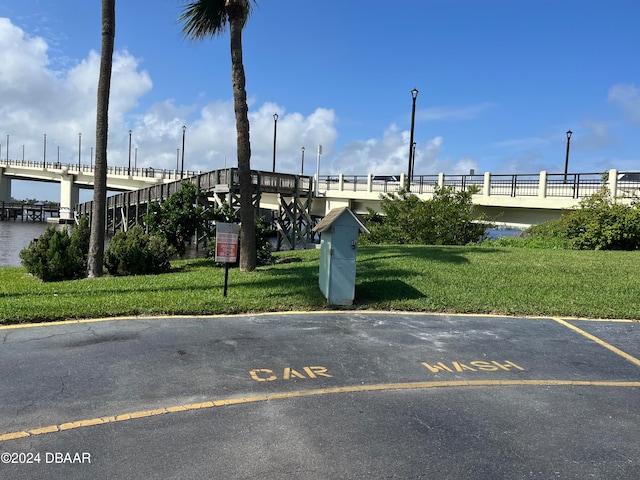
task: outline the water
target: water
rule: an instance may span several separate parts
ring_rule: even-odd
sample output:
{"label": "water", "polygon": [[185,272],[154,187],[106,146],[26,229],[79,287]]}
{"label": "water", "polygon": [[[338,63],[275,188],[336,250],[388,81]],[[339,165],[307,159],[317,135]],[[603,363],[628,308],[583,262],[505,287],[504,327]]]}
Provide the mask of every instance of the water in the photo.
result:
{"label": "water", "polygon": [[44,222],[27,222],[9,220],[5,221],[0,221],[0,267],[9,267],[21,266],[21,261],[19,257],[20,251],[27,246],[33,240],[43,234],[49,224]]}
{"label": "water", "polygon": [[[21,266],[21,261],[19,254],[22,249],[28,246],[31,241],[41,236],[45,231],[48,226],[55,226],[60,229],[68,227],[67,225],[61,225],[43,222],[25,222],[8,220],[10,221],[0,221],[0,267],[17,267]],[[187,259],[201,258],[205,256],[207,252],[202,248],[198,249],[187,246],[187,252],[180,258]],[[105,239],[105,249],[106,247],[110,236]]]}
{"label": "water", "polygon": [[522,233],[525,229],[517,228],[513,228],[498,227],[492,228],[487,230],[487,238],[493,240],[502,237],[512,237],[517,236]]}

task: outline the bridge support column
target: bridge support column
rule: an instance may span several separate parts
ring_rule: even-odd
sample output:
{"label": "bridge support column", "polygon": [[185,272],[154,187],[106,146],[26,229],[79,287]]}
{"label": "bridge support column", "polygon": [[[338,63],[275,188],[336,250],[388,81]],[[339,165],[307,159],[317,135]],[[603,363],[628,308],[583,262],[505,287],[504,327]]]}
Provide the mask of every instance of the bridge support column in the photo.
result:
{"label": "bridge support column", "polygon": [[0,166],[0,201],[9,202],[11,201],[11,194],[12,196],[11,187],[11,179],[4,176],[4,168]]}
{"label": "bridge support column", "polygon": [[60,220],[69,220],[73,219],[73,210],[75,205],[79,203],[79,187],[76,186],[74,182],[74,176],[69,174],[66,168],[62,170],[61,181],[60,206]]}

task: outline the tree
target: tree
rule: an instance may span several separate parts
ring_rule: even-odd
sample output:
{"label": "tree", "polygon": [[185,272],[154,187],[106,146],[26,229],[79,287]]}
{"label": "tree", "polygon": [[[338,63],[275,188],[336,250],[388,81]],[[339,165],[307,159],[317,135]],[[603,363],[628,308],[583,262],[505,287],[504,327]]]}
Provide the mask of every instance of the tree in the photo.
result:
{"label": "tree", "polygon": [[238,172],[240,192],[240,217],[241,223],[240,270],[245,271],[255,270],[256,263],[255,212],[253,204],[253,190],[250,161],[251,155],[245,73],[243,63],[242,38],[242,30],[252,10],[252,0],[199,0],[187,4],[178,20],[183,23],[182,34],[195,41],[223,34],[228,23],[230,34],[233,96],[236,121]]}
{"label": "tree", "polygon": [[98,83],[97,96],[96,131],[96,150],[94,178],[94,196],[91,219],[91,228],[87,272],[90,278],[102,276],[105,237],[107,178],[107,151],[108,113],[113,55],[115,36],[115,0],[102,0],[102,40],[100,70]]}

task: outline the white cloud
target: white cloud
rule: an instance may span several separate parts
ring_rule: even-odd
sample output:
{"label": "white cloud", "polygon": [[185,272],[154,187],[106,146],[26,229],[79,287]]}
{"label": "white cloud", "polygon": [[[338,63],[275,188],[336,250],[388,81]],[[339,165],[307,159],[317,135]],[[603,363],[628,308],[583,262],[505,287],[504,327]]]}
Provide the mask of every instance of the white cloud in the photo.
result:
{"label": "white cloud", "polygon": [[[400,132],[396,125],[391,125],[383,134],[382,139],[371,139],[364,141],[351,142],[345,145],[338,158],[329,165],[330,171],[321,173],[333,174],[342,173],[349,175],[361,175],[369,173],[386,174],[397,174],[406,173],[408,169],[409,149],[409,131]],[[454,160],[446,158],[441,158],[442,148],[444,141],[442,137],[438,136],[427,141],[425,145],[416,145],[414,168],[414,175],[432,175],[442,172],[452,174],[461,173],[468,173],[470,168],[477,168],[477,162],[469,158]]]}
{"label": "white cloud", "polygon": [[456,120],[469,120],[477,118],[480,114],[493,106],[493,103],[486,102],[481,104],[458,107],[452,107],[448,106],[442,107],[433,107],[416,110],[416,120],[421,121],[433,121]]}
{"label": "white cloud", "polygon": [[582,120],[582,132],[577,136],[572,135],[571,140],[571,150],[597,151],[614,145],[616,141],[611,134],[609,130],[609,124],[605,122],[588,119]]}
{"label": "white cloud", "polygon": [[640,88],[630,84],[617,84],[610,88],[608,95],[608,101],[615,103],[619,106],[628,114],[632,121],[636,122],[640,122]]}
{"label": "white cloud", "polygon": [[[11,158],[21,158],[23,144],[26,160],[41,161],[44,154],[42,135],[47,134],[47,161],[55,161],[59,150],[61,163],[76,163],[78,159],[78,133],[82,133],[82,162],[88,165],[94,144],[97,78],[99,71],[99,54],[93,50],[66,69],[52,70],[47,41],[38,37],[29,37],[7,19],[0,19],[0,96],[0,131],[11,136]],[[207,171],[237,164],[235,115],[232,101],[219,101],[199,105],[197,95],[192,105],[179,105],[170,97],[140,111],[140,99],[154,87],[151,77],[141,66],[141,61],[125,49],[114,52],[109,114],[108,164],[114,166],[128,166],[129,130],[132,130],[132,166],[174,170],[182,161],[182,126],[186,124],[184,156],[186,170]],[[286,107],[270,102],[259,103],[253,97],[249,101],[252,168],[271,171],[273,158],[274,113],[278,112],[276,169],[281,172],[300,173],[303,145],[305,148],[305,174],[315,174],[317,146],[324,146],[321,174],[338,173],[353,174],[405,172],[407,168],[409,133],[391,124],[380,138],[351,142],[336,150],[338,117],[332,108],[319,108],[308,114],[287,111]],[[416,148],[415,174],[433,174],[441,171],[467,173],[475,161],[471,159],[454,160],[441,158],[443,138],[435,137]],[[438,113],[439,118],[470,118],[489,106],[484,104]],[[12,189],[16,198],[20,198],[20,182],[16,182]],[[32,192],[22,196],[34,197]]]}

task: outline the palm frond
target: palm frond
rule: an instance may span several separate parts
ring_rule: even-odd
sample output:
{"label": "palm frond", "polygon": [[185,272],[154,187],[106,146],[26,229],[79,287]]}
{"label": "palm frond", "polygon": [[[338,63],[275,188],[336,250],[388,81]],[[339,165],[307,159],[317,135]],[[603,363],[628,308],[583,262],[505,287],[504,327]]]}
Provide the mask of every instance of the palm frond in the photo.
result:
{"label": "palm frond", "polygon": [[[226,29],[229,20],[226,8],[226,0],[199,0],[188,3],[184,6],[178,19],[178,22],[183,24],[181,32],[183,36],[192,40],[202,40],[208,37],[212,37],[223,34]],[[253,7],[252,3],[257,4],[255,0],[239,0],[245,2],[245,15],[244,22],[250,16]]]}

